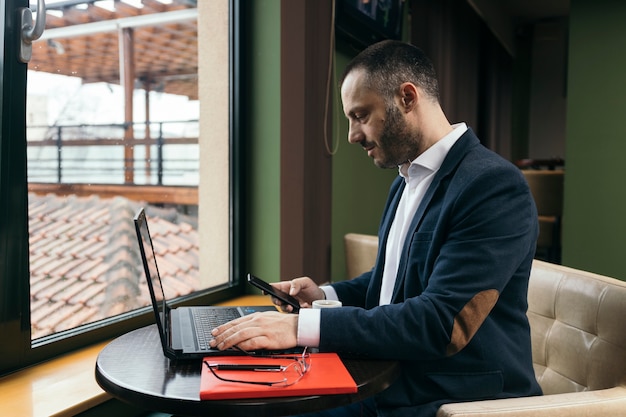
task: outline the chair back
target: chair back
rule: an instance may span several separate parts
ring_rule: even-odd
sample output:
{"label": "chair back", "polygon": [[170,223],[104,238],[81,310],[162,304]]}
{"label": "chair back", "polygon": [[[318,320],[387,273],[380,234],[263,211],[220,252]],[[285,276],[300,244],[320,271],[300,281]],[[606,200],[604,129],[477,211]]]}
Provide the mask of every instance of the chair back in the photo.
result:
{"label": "chair back", "polygon": [[528,297],[529,306],[528,313],[531,329],[532,350],[535,374],[545,394],[554,394],[605,389],[626,383],[626,286],[626,282],[579,270],[535,260],[530,277]]}
{"label": "chair back", "polygon": [[537,242],[537,258],[554,263],[560,263],[561,257],[561,221],[563,212],[564,170],[522,170],[523,173],[528,183],[536,205],[538,213],[539,229],[539,236]]}
{"label": "chair back", "polygon": [[375,263],[378,249],[378,237],[374,235],[370,235],[353,233],[349,233],[344,236],[347,275],[349,279],[356,277],[372,269]]}
{"label": "chair back", "polygon": [[[533,364],[537,379],[546,394],[599,390],[626,384],[626,282],[600,275],[534,259],[529,282],[527,315],[530,321]],[[348,277],[353,278],[371,269],[375,262],[378,244],[377,236],[349,233],[344,236]]]}
{"label": "chair back", "polygon": [[528,183],[540,216],[562,216],[563,210],[564,174],[564,170],[521,170]]}

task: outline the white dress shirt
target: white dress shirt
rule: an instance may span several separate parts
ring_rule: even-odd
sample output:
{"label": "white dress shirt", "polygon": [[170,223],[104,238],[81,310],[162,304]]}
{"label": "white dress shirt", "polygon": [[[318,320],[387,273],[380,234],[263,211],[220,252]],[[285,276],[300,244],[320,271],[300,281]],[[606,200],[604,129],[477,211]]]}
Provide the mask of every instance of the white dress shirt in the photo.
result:
{"label": "white dress shirt", "polygon": [[[402,195],[387,239],[386,254],[379,305],[390,304],[398,270],[398,266],[409,225],[436,173],[439,169],[452,146],[467,131],[467,125],[463,123],[453,125],[453,130],[421,154],[408,165],[399,166],[399,174],[405,179],[406,185]],[[320,310],[306,309],[301,309],[299,314],[298,329],[298,346],[318,347],[320,337]],[[322,287],[327,299],[338,299],[336,292],[330,285]]]}

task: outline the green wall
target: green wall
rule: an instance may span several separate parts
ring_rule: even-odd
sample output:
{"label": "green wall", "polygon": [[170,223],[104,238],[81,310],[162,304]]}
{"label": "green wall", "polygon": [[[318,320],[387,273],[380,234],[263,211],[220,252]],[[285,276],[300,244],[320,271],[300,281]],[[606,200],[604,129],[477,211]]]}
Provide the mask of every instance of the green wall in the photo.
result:
{"label": "green wall", "polygon": [[[334,117],[333,124],[334,128],[333,137],[337,150],[333,157],[332,164],[332,200],[331,241],[331,280],[336,281],[347,279],[343,236],[350,232],[376,235],[391,183],[398,174],[398,170],[377,168],[361,146],[349,144],[347,140],[348,124],[343,112],[339,88],[335,87],[334,95],[333,111]],[[345,67],[358,52],[345,43],[340,37],[336,42],[335,67],[335,86]],[[403,31],[402,37],[405,41],[409,39],[410,27],[409,8],[405,4]]]}
{"label": "green wall", "polygon": [[[343,112],[340,96],[337,86],[334,96],[334,118],[333,123],[334,129],[333,138],[336,149],[332,162],[332,191],[331,276],[333,281],[344,280],[346,276],[345,255],[343,237],[348,232],[371,234],[377,234],[380,220],[390,185],[393,180],[398,174],[397,169],[381,169],[376,167],[361,146],[349,144],[347,140],[348,124]],[[336,62],[336,78],[340,77],[345,67],[356,53],[338,39],[335,58]]]}
{"label": "green wall", "polygon": [[626,152],[626,125],[623,120],[626,109],[626,85],[624,69],[626,62],[623,52],[626,48],[626,2],[611,0],[572,0],[570,14],[567,133],[563,239],[563,264],[626,280],[626,176],[623,163]]}
{"label": "green wall", "polygon": [[[249,69],[250,100],[249,121],[246,129],[251,138],[247,155],[250,162],[248,236],[249,270],[268,281],[280,280],[280,74],[280,0],[264,0],[264,2],[250,2],[250,29]],[[336,87],[334,96],[333,143],[337,147],[332,162],[331,276],[334,281],[346,279],[343,239],[344,234],[350,232],[376,234],[390,183],[397,174],[397,170],[382,170],[376,167],[359,146],[350,145],[347,141],[347,123],[342,111],[339,94]],[[338,41],[336,71],[338,76],[355,53]]]}
{"label": "green wall", "polygon": [[245,210],[249,213],[248,222],[249,231],[248,252],[250,256],[248,262],[251,272],[269,281],[279,281],[280,265],[280,34],[280,0],[265,0],[261,2],[248,2],[250,25],[248,67],[243,69],[248,78],[249,95],[243,95],[243,100],[249,100],[249,122],[245,128],[249,135],[249,148],[245,151],[249,158],[250,170],[248,200],[249,205]]}

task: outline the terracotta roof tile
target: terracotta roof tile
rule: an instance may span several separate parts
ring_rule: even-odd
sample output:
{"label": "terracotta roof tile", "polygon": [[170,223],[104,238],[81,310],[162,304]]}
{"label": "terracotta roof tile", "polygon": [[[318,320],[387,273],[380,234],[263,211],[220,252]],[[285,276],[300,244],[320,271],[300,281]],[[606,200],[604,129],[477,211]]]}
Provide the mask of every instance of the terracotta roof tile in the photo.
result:
{"label": "terracotta roof tile", "polygon": [[71,280],[67,280],[63,278],[58,279],[56,278],[49,278],[50,284],[38,292],[38,297],[48,299],[52,301],[54,296],[58,293],[68,288],[76,283]]}
{"label": "terracotta roof tile", "polygon": [[[86,197],[45,195],[41,196],[30,194],[29,199],[29,211],[31,291],[31,323],[33,339],[148,305],[150,302],[132,219],[141,204],[123,198],[101,199],[96,196]],[[198,251],[197,219],[179,214],[172,210],[145,206],[167,298],[185,295],[199,288]]]}
{"label": "terracotta roof tile", "polygon": [[[94,269],[102,260],[96,259],[90,259],[85,256],[82,263],[78,264],[75,268],[65,274],[68,278],[75,279],[79,279],[86,276],[88,272]],[[31,291],[31,296],[33,295]]]}
{"label": "terracotta roof tile", "polygon": [[66,262],[62,263],[54,272],[59,276],[61,276],[67,279],[71,279],[70,273],[81,265],[84,261],[84,259],[74,258],[69,258]]}
{"label": "terracotta roof tile", "polygon": [[76,304],[81,304],[90,307],[97,306],[99,307],[102,302],[103,294],[107,284],[96,282],[89,286],[82,292],[69,301]]}
{"label": "terracotta roof tile", "polygon": [[101,225],[97,223],[86,223],[88,224],[81,223],[81,230],[77,233],[76,237],[85,240],[87,240],[93,237],[98,235],[98,230],[100,229]]}
{"label": "terracotta roof tile", "polygon": [[87,321],[97,321],[100,313],[99,308],[96,307],[82,306],[79,312],[80,313],[70,317],[69,319],[63,322],[63,328],[56,328],[52,331],[60,331],[66,328],[73,328],[79,326],[83,324]]}
{"label": "terracotta roof tile", "polygon": [[[180,256],[179,257],[180,253],[186,253],[178,251],[180,252],[175,254],[167,253],[164,258],[173,265],[176,266],[177,270],[181,272],[187,272],[192,269],[193,265],[189,263],[189,259],[184,257]],[[157,262],[161,262],[160,260]]]}

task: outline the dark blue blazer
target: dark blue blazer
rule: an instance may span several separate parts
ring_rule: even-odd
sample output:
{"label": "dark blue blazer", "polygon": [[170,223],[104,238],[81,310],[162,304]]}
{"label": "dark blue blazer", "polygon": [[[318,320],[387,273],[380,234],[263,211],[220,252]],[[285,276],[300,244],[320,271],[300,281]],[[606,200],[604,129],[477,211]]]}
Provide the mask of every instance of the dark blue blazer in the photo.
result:
{"label": "dark blue blazer", "polygon": [[321,310],[320,349],[401,361],[402,373],[398,380],[376,398],[379,416],[434,416],[441,403],[497,398],[540,395],[541,391],[533,373],[529,324],[526,316],[528,281],[538,233],[537,211],[523,174],[514,165],[482,146],[472,131],[468,130],[452,147],[435,177],[413,219],[403,248],[391,305],[378,306],[385,256],[387,238],[405,183],[399,175],[392,184],[378,233],[380,243],[376,263],[372,270],[352,280],[332,284],[345,308]]}

